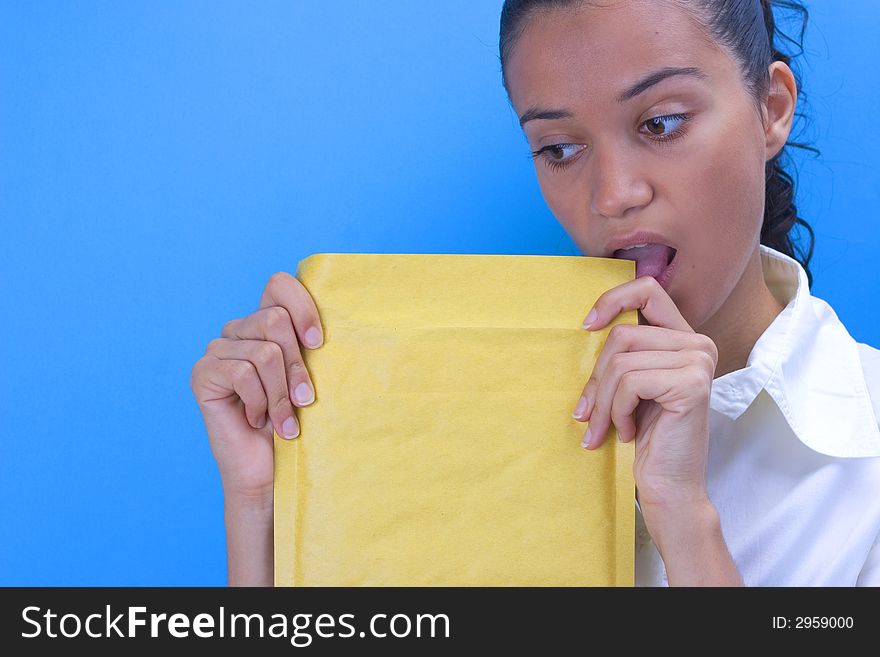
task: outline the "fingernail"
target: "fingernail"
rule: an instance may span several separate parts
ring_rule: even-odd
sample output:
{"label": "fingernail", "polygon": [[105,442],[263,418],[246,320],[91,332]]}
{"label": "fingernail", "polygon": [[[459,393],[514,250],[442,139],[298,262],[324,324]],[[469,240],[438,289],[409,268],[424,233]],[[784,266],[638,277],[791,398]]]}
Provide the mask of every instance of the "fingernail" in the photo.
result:
{"label": "fingernail", "polygon": [[315,348],[321,345],[322,341],[322,335],[320,330],[316,327],[312,326],[305,332],[304,338],[306,345],[311,348]]}
{"label": "fingernail", "polygon": [[573,417],[578,418],[583,415],[586,409],[587,403],[587,399],[582,395],[579,400],[573,413]]}
{"label": "fingernail", "polygon": [[294,390],[294,396],[299,403],[305,405],[311,404],[314,400],[314,394],[310,385],[306,382],[301,382]]}
{"label": "fingernail", "polygon": [[583,323],[583,328],[589,328],[592,323],[596,321],[597,317],[597,313],[594,307],[589,313]]}
{"label": "fingernail", "polygon": [[299,434],[299,429],[297,425],[296,421],[292,415],[284,421],[282,425],[282,431],[285,438],[291,439],[297,437]]}
{"label": "fingernail", "polygon": [[583,438],[581,442],[581,447],[585,449],[589,447],[591,439],[591,430],[588,428],[585,432]]}

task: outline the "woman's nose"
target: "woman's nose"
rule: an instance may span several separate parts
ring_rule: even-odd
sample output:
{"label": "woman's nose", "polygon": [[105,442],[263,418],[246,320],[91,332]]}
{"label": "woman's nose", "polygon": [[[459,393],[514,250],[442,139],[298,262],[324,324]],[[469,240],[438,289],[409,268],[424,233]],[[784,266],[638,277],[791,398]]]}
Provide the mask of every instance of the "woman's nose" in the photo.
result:
{"label": "woman's nose", "polygon": [[601,151],[595,150],[590,173],[591,177],[591,212],[609,218],[623,217],[629,209],[645,206],[651,201],[653,193],[651,187],[641,174],[641,170],[637,160],[638,154],[627,152],[621,148],[606,148]]}

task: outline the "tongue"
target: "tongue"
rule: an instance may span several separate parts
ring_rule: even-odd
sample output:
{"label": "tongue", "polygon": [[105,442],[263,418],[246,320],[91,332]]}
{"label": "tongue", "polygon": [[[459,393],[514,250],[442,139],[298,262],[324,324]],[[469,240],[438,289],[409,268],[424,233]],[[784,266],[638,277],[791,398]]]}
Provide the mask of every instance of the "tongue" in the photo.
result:
{"label": "tongue", "polygon": [[657,278],[666,267],[670,260],[673,254],[673,249],[665,245],[657,244],[649,244],[643,247],[638,247],[624,250],[619,249],[614,252],[613,257],[632,260],[636,262],[636,277],[647,275]]}

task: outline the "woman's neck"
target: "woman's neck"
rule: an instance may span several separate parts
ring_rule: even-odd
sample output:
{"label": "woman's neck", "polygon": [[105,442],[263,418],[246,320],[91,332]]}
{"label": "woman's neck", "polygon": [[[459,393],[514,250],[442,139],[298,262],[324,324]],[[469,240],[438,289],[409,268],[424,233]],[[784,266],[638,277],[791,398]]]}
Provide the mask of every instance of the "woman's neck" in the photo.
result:
{"label": "woman's neck", "polygon": [[764,279],[760,253],[757,247],[743,275],[721,308],[708,320],[695,330],[708,336],[714,341],[719,353],[719,358],[715,373],[715,378],[745,367],[749,356],[757,340],[784,308],[768,288]]}

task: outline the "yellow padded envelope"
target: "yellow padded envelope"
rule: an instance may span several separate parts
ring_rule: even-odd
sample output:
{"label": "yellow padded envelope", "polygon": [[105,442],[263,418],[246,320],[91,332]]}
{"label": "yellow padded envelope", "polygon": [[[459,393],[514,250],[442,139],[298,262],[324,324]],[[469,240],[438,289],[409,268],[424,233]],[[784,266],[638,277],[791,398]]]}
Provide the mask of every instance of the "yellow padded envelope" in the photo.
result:
{"label": "yellow padded envelope", "polygon": [[315,300],[323,324],[324,345],[317,350],[301,349],[316,389],[316,402],[297,411],[302,434],[290,442],[275,435],[275,584],[283,586],[536,586],[565,585],[632,586],[634,577],[634,443],[619,443],[613,424],[602,447],[591,452],[578,446],[586,426],[570,415],[612,325],[637,322],[637,310],[622,312],[609,326],[592,333],[580,327],[583,319],[600,293],[635,277],[634,261],[570,256],[318,253],[301,260],[296,275]]}

